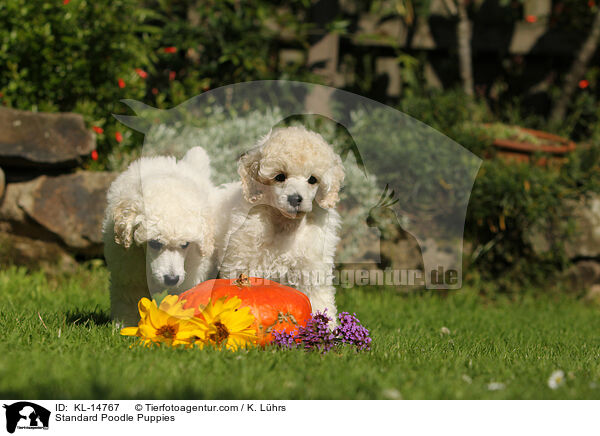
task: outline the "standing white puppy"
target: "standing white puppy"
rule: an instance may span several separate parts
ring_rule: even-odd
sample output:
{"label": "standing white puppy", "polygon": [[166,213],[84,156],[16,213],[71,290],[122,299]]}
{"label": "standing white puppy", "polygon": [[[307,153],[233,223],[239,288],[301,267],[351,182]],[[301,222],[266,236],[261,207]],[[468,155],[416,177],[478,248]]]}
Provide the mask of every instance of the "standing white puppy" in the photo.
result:
{"label": "standing white puppy", "polygon": [[167,289],[170,293],[180,293],[207,279],[215,276],[214,235],[215,228],[210,201],[214,188],[210,181],[208,157],[203,149],[193,148],[180,163],[173,157],[145,157],[135,162],[111,184],[107,196],[108,203],[103,224],[104,252],[110,273],[111,317],[124,325],[136,325],[139,319],[137,304],[140,299]]}
{"label": "standing white puppy", "polygon": [[271,279],[296,288],[309,296],[313,311],[326,311],[336,319],[335,289],[332,283],[335,251],[339,238],[337,234],[341,218],[334,208],[338,201],[338,194],[344,179],[344,171],[341,160],[330,145],[319,134],[300,127],[289,127],[272,131],[258,146],[241,157],[237,168],[242,182],[227,185],[221,189],[220,216],[231,215],[224,238],[218,238],[221,277],[232,278],[243,272],[250,275]]}

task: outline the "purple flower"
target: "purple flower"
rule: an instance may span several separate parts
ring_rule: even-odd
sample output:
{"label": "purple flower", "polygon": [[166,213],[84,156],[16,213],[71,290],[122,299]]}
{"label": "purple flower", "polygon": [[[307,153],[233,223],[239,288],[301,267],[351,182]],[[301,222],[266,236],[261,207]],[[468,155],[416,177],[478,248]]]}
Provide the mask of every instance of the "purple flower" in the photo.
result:
{"label": "purple flower", "polygon": [[334,331],[335,336],[340,339],[342,343],[352,344],[356,346],[358,350],[369,350],[372,339],[368,330],[360,324],[360,322],[355,313],[352,315],[347,312],[338,313],[339,326]]}
{"label": "purple flower", "polygon": [[328,325],[331,320],[331,318],[327,315],[326,310],[323,312],[315,312],[307,322],[306,327],[299,327],[299,331],[296,338],[299,339],[306,350],[318,350],[324,352],[329,351],[336,343],[336,338],[332,331],[329,329]]}
{"label": "purple flower", "polygon": [[290,349],[299,347],[296,341],[296,337],[297,331],[289,332],[285,329],[281,331],[273,331],[272,334],[273,340],[273,344],[281,348],[285,348]]}
{"label": "purple flower", "polygon": [[342,344],[348,344],[353,345],[360,351],[365,350],[369,350],[372,339],[368,330],[362,326],[355,314],[351,315],[347,312],[338,314],[339,326],[332,331],[328,326],[331,321],[325,310],[324,312],[315,312],[307,322],[305,327],[299,327],[297,331],[289,332],[285,330],[272,332],[273,340],[273,344],[281,348],[293,349],[301,347],[308,351],[320,351],[324,353],[331,350],[334,346]]}

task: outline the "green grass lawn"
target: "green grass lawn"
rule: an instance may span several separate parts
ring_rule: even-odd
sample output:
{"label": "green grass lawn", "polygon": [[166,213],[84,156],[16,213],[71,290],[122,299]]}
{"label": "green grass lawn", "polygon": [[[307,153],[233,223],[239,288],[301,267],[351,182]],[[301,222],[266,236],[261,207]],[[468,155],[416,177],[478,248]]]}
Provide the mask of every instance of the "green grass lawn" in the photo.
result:
{"label": "green grass lawn", "polygon": [[[524,297],[518,302],[481,300],[474,291],[460,291],[444,298],[437,296],[403,296],[390,289],[355,289],[338,291],[339,309],[354,312],[373,333],[372,351],[358,354],[349,349],[322,355],[299,350],[281,351],[272,349],[233,353],[208,350],[152,349],[128,348],[133,340],[120,336],[108,319],[108,276],[104,268],[84,269],[69,277],[49,279],[42,274],[11,268],[0,272],[0,326],[3,336],[0,346],[0,396],[4,398],[48,399],[52,398],[85,399],[149,398],[198,399],[372,399],[391,398],[420,399],[469,399],[600,398],[600,310],[574,299],[543,297]],[[547,385],[548,378],[555,369],[562,369],[568,376],[563,386],[553,391]],[[488,390],[491,382],[504,384],[504,390]],[[439,332],[445,326],[452,332],[445,336]]]}

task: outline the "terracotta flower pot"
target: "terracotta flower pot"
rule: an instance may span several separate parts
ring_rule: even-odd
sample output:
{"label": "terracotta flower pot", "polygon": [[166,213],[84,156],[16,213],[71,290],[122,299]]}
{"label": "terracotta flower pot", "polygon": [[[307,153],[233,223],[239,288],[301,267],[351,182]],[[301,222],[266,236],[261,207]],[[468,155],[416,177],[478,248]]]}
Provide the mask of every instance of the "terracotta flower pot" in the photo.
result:
{"label": "terracotta flower pot", "polygon": [[546,166],[554,164],[562,164],[566,159],[566,155],[575,150],[576,146],[574,142],[570,140],[547,132],[519,127],[515,126],[514,129],[521,132],[525,135],[532,136],[541,140],[535,143],[530,141],[519,139],[515,133],[515,139],[497,138],[493,139],[492,145],[497,149],[497,156],[509,160],[519,162],[532,162],[540,166]]}

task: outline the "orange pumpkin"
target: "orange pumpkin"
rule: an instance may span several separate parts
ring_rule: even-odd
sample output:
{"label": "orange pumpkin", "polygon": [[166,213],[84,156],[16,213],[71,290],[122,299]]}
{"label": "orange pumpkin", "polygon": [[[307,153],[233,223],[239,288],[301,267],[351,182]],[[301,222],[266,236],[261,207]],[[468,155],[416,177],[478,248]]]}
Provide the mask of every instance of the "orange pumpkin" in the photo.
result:
{"label": "orange pumpkin", "polygon": [[242,307],[249,307],[255,319],[255,326],[260,344],[265,345],[272,341],[272,332],[285,330],[290,331],[297,330],[298,326],[305,326],[311,315],[311,304],[306,295],[297,290],[266,279],[252,277],[248,277],[242,274],[238,279],[220,279],[208,280],[181,294],[180,299],[185,301],[183,308],[198,308],[207,304],[210,300],[214,301],[220,298],[238,296],[242,301]]}

